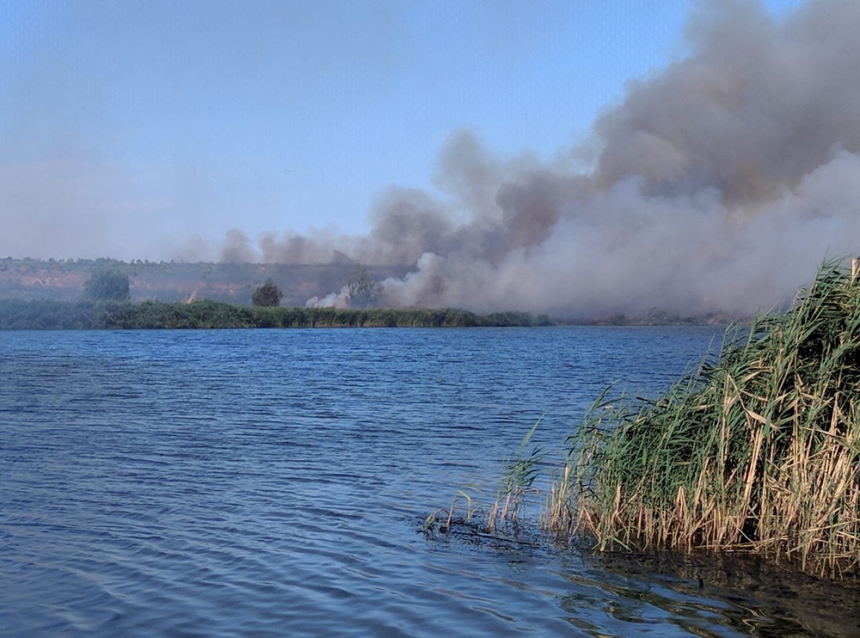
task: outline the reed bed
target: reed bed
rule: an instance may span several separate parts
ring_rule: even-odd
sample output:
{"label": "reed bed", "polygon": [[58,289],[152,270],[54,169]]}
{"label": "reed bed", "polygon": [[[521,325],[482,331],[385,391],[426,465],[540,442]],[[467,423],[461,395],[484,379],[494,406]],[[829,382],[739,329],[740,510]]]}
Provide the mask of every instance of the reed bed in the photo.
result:
{"label": "reed bed", "polygon": [[13,329],[208,329],[231,328],[347,328],[370,327],[476,327],[543,326],[554,325],[546,315],[533,316],[519,311],[479,315],[469,311],[449,308],[435,309],[406,308],[402,309],[372,308],[307,308],[246,306],[208,300],[201,300],[190,303],[144,301],[139,303],[108,301],[97,302],[31,301],[0,299],[0,330]]}
{"label": "reed bed", "polygon": [[789,311],[758,316],[747,329],[729,328],[718,356],[707,360],[654,401],[621,397],[610,401],[608,391],[598,399],[568,443],[566,459],[552,485],[542,522],[547,531],[568,537],[581,533],[594,538],[598,549],[745,549],[798,563],[801,569],[837,578],[860,572],[860,279],[855,260],[849,272],[833,261],[825,264],[810,287],[801,291]]}
{"label": "reed bed", "polygon": [[531,441],[544,415],[542,415],[535,423],[522,440],[517,456],[505,463],[502,477],[495,501],[490,510],[487,522],[488,529],[492,532],[509,528],[514,532],[518,531],[519,519],[519,513],[527,496],[532,493],[540,494],[533,484],[540,474],[540,465],[545,456],[538,445],[531,445]]}

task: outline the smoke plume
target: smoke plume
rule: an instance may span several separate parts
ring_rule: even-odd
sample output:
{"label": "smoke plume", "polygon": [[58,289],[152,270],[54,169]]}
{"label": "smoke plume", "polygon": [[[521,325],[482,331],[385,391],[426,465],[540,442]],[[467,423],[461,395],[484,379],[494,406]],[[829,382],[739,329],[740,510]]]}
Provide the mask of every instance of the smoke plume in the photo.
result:
{"label": "smoke plume", "polygon": [[[223,258],[293,263],[340,260],[368,264],[415,264],[406,278],[384,280],[380,304],[394,306],[459,306],[481,311],[513,309],[584,318],[617,313],[643,314],[656,307],[669,313],[696,314],[719,310],[743,315],[788,300],[825,258],[860,253],[860,27],[860,4],[853,0],[812,0],[781,21],[775,21],[758,2],[714,0],[697,4],[685,32],[687,55],[647,78],[630,82],[620,103],[599,114],[588,147],[597,150],[589,169],[572,168],[587,149],[577,146],[550,163],[530,157],[495,158],[470,131],[454,133],[439,154],[436,194],[392,187],[372,212],[374,227],[366,237],[265,236],[255,244],[238,234],[228,237]],[[343,302],[335,292],[325,303]]]}

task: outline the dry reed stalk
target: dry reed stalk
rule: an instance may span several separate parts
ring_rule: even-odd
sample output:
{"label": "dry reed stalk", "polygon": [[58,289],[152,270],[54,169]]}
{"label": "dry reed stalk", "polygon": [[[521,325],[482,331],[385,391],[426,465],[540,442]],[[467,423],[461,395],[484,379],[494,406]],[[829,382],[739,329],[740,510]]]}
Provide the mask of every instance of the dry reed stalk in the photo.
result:
{"label": "dry reed stalk", "polygon": [[696,371],[654,402],[617,400],[609,412],[604,392],[570,442],[568,461],[551,491],[545,526],[556,534],[585,533],[594,537],[599,549],[615,546],[676,549],[750,547],[773,556],[799,561],[802,568],[835,576],[860,569],[860,422],[856,398],[860,388],[860,284],[856,259],[849,276],[834,263],[825,264],[811,287],[800,294],[793,308],[784,314],[758,316],[745,334],[736,329],[728,335],[716,363],[703,363]]}

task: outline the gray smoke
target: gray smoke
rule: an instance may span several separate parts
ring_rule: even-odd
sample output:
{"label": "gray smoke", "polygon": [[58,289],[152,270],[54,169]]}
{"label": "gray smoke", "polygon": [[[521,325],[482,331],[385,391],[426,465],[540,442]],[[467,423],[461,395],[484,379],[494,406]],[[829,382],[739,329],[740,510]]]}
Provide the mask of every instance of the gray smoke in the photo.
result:
{"label": "gray smoke", "polygon": [[[686,31],[687,56],[645,79],[628,83],[623,101],[599,114],[588,146],[569,149],[569,157],[546,163],[527,156],[505,160],[491,155],[471,132],[454,133],[440,153],[436,185],[442,195],[392,188],[373,211],[374,228],[368,236],[359,238],[266,236],[256,245],[229,237],[224,255],[278,262],[331,261],[338,255],[364,264],[415,263],[415,270],[402,280],[385,280],[381,303],[393,306],[459,306],[481,311],[514,309],[584,318],[616,313],[643,314],[654,308],[680,315],[714,311],[745,314],[786,301],[810,278],[824,258],[860,253],[860,28],[860,4],[854,0],[811,0],[783,21],[775,22],[758,2],[714,0],[697,3]],[[571,168],[590,148],[597,149],[593,165],[583,172]],[[343,298],[333,294],[324,303],[340,303]]]}

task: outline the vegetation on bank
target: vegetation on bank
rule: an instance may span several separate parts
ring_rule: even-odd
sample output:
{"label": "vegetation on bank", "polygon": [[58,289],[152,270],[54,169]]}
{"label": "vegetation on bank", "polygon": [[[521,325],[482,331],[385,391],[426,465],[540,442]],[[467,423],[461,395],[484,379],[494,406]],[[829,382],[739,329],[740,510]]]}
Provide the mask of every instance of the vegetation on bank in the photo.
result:
{"label": "vegetation on bank", "polygon": [[571,439],[566,460],[553,485],[543,525],[551,532],[568,536],[581,532],[594,538],[600,550],[615,548],[642,549],[743,548],[798,562],[802,569],[838,577],[860,571],[860,277],[831,263],[824,265],[811,287],[801,292],[789,312],[758,316],[747,329],[729,330],[717,360],[704,361],[697,370],[654,401],[600,398]]}
{"label": "vegetation on bank", "polygon": [[105,269],[98,269],[93,272],[85,283],[85,298],[91,301],[130,301],[130,281],[128,275],[115,270]]}
{"label": "vegetation on bank", "polygon": [[186,304],[151,301],[138,303],[105,301],[99,302],[76,302],[0,300],[0,329],[184,329],[358,327],[422,327],[537,326],[553,325],[548,317],[515,312],[480,315],[459,309],[377,309],[297,308],[235,305],[206,300]]}
{"label": "vegetation on bank", "polygon": [[279,306],[283,297],[283,293],[270,277],[264,283],[256,289],[252,295],[252,302],[254,306],[273,307]]}
{"label": "vegetation on bank", "polygon": [[[710,357],[656,400],[610,396],[610,387],[598,398],[567,442],[563,464],[543,483],[545,454],[530,442],[537,424],[526,434],[516,458],[506,464],[497,498],[486,523],[490,532],[517,525],[518,510],[536,484],[549,485],[540,525],[556,539],[591,538],[597,550],[745,550],[796,565],[802,570],[835,578],[860,576],[860,276],[856,259],[848,273],[835,262],[825,263],[810,288],[801,291],[789,311],[758,316],[747,328],[729,327],[718,355]],[[469,499],[464,520],[454,516],[458,496],[450,506],[429,516],[424,528],[448,531],[456,520],[469,525],[473,510]]]}

